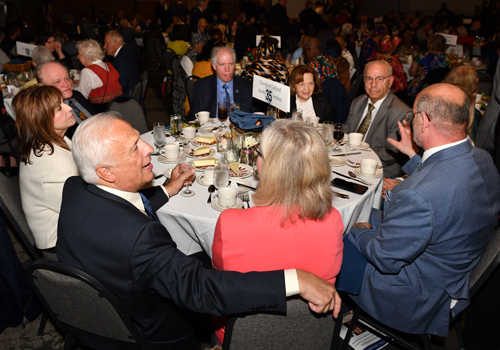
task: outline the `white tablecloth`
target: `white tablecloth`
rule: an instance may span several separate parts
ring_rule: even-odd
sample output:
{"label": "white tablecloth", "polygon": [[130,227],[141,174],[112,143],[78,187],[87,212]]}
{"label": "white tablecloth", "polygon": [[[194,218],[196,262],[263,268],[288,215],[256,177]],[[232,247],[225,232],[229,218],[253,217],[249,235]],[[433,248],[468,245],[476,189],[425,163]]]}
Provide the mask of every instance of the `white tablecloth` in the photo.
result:
{"label": "white tablecloth", "polygon": [[[157,211],[160,221],[165,225],[181,251],[189,255],[203,250],[210,256],[216,223],[220,213],[214,210],[207,201],[209,195],[208,188],[195,182],[192,187],[196,194],[192,197],[183,197],[179,194],[172,197],[168,203]],[[340,193],[349,194],[350,199],[335,198],[333,206],[339,210],[345,227],[344,233],[348,233],[355,223],[360,221],[367,222],[369,218],[372,207],[379,208],[381,199],[382,187],[382,177],[366,180],[373,183],[365,194],[359,195],[335,188]],[[156,175],[162,174],[166,169],[175,167],[175,165],[169,165],[158,162],[157,157],[152,157],[153,170]],[[380,160],[373,151],[358,151],[362,154],[345,157],[357,163],[365,157]],[[153,134],[149,132],[140,136],[143,140],[154,147]],[[332,167],[332,170],[345,174],[350,170],[354,171],[354,169],[346,165],[341,167]],[[153,180],[153,185],[159,185],[163,183],[165,178]],[[247,179],[255,185],[259,182],[253,176]],[[166,142],[174,141],[170,136]],[[332,173],[332,179],[337,176]],[[219,154],[216,154],[215,158],[219,158]],[[249,192],[251,198],[253,191]],[[197,176],[202,175],[198,171]]]}

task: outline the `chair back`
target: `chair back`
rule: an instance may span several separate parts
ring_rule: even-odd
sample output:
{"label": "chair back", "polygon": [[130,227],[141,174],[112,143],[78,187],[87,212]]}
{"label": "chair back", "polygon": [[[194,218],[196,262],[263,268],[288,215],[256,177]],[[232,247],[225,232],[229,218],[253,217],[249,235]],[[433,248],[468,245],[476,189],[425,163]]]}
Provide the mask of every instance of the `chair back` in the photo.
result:
{"label": "chair back", "polygon": [[270,349],[277,350],[281,349],[285,350],[304,349],[330,349],[334,332],[334,328],[335,322],[332,316],[331,312],[327,314],[315,314],[309,308],[308,304],[300,299],[287,300],[287,310],[286,315],[282,314],[258,314],[242,316],[234,316],[229,318],[226,327],[223,346],[223,350],[234,349],[242,350],[249,349]]}
{"label": "chair back", "polygon": [[39,259],[41,256],[38,250],[35,246],[35,240],[32,232],[29,227],[24,213],[22,208],[21,197],[18,184],[16,187],[13,183],[6,175],[0,173],[0,207],[3,212],[24,244],[33,259]]}
{"label": "chair back", "polygon": [[102,284],[90,275],[76,268],[58,261],[46,260],[34,261],[28,268],[27,273],[29,281],[45,308],[60,330],[66,333],[72,333],[81,343],[90,348],[95,348],[93,344],[100,344],[101,337],[125,343],[136,343],[140,345],[140,334],[127,313],[116,297]]}
{"label": "chair back", "polygon": [[132,88],[131,91],[129,91],[128,95],[132,96],[134,98],[138,101],[141,101],[142,87],[142,80],[140,79],[138,79]]}
{"label": "chair back", "polygon": [[163,52],[163,58],[166,70],[168,74],[172,76],[173,74],[173,62],[176,57],[177,59],[177,54],[172,49],[168,48]]}
{"label": "chair back", "polygon": [[143,101],[144,103],[144,98],[147,85],[148,79],[148,70],[144,70],[142,73],[141,77],[142,83],[142,88],[140,101]]}
{"label": "chair back", "polygon": [[470,298],[472,299],[475,294],[486,281],[495,270],[500,263],[500,227],[498,227],[494,233],[481,257],[469,276],[469,282]]}
{"label": "chair back", "polygon": [[180,75],[180,60],[177,56],[172,59],[172,72],[173,80],[176,81]]}
{"label": "chair back", "polygon": [[185,83],[187,96],[188,98],[189,105],[192,106],[193,100],[194,85],[196,81],[200,79],[198,76],[194,76],[192,75],[187,78]]}
{"label": "chair back", "polygon": [[348,93],[347,98],[349,106],[350,106],[353,100],[359,95],[359,91],[363,83],[364,76],[363,73],[358,71],[357,76],[354,82],[351,86],[351,88]]}
{"label": "chair back", "polygon": [[108,107],[108,111],[112,111],[119,112],[124,120],[128,122],[137,130],[142,134],[148,132],[149,130],[146,118],[142,108],[139,102],[131,96],[123,95],[115,98],[110,102]]}

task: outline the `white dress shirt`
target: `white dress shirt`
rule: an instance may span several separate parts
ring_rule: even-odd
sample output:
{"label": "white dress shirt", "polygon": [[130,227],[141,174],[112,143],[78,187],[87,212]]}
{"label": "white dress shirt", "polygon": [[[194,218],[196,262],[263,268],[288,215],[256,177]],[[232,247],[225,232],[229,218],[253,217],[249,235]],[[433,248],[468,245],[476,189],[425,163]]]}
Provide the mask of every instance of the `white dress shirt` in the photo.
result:
{"label": "white dress shirt", "polygon": [[368,111],[369,104],[373,104],[373,106],[374,106],[374,109],[372,110],[370,123],[368,128],[363,139],[363,141],[364,141],[370,129],[372,124],[376,117],[377,113],[380,108],[381,104],[384,102],[387,97],[388,93],[386,96],[374,103],[374,104],[371,101],[369,97],[368,96],[368,101],[363,112],[362,117],[359,124],[356,129],[357,130],[362,123]]}

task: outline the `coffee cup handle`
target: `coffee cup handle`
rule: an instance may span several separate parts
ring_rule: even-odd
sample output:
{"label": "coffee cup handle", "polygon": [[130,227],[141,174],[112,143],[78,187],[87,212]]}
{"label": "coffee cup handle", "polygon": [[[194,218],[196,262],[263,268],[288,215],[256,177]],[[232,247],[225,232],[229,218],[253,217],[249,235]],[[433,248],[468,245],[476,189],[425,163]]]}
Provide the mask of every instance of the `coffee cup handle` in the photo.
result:
{"label": "coffee cup handle", "polygon": [[165,154],[165,150],[162,148],[161,147],[158,151],[159,154],[164,155]]}

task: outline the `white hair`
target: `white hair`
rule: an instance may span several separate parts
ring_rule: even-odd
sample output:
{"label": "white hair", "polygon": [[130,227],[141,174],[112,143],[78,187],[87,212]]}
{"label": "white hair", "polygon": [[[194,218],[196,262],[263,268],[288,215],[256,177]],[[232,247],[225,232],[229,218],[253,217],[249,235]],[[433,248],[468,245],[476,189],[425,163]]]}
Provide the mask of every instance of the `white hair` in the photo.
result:
{"label": "white hair", "polygon": [[81,48],[81,53],[87,61],[88,60],[94,62],[98,60],[102,60],[105,56],[104,52],[101,48],[99,43],[96,41],[92,39],[86,39],[88,40],[79,41],[76,46],[76,47],[79,51]]}
{"label": "white hair", "polygon": [[122,119],[121,115],[117,112],[108,112],[98,114],[82,122],[78,127],[72,138],[72,151],[73,157],[83,179],[86,183],[96,184],[99,178],[96,173],[97,167],[102,165],[109,166],[114,166],[113,161],[110,157],[110,149],[107,143],[109,134],[112,132],[114,124],[117,119]]}
{"label": "white hair", "polygon": [[218,65],[217,64],[217,57],[220,51],[226,50],[229,51],[232,55],[233,59],[233,63],[237,62],[236,61],[236,53],[234,49],[230,47],[225,46],[221,46],[219,47],[215,47],[212,49],[211,56],[211,61],[214,66]]}
{"label": "white hair", "polygon": [[33,49],[31,58],[37,66],[45,63],[54,60],[54,57],[52,53],[49,49],[44,46],[40,45]]}

